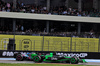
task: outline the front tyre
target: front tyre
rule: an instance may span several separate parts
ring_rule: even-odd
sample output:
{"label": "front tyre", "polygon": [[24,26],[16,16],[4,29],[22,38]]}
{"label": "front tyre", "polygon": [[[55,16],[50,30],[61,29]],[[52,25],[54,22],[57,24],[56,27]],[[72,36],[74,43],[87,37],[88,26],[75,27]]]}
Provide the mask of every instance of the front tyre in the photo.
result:
{"label": "front tyre", "polygon": [[77,57],[73,57],[70,59],[70,63],[73,64],[78,64],[78,58]]}
{"label": "front tyre", "polygon": [[41,56],[35,56],[33,59],[33,60],[35,63],[39,63],[43,61],[42,60]]}

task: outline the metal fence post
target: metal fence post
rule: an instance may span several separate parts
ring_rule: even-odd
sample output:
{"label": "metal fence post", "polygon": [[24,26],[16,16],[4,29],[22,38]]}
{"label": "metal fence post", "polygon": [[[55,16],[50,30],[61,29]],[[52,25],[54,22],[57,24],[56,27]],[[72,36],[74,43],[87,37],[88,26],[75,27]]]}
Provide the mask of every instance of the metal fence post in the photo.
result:
{"label": "metal fence post", "polygon": [[20,39],[21,43],[21,50],[23,50],[22,47],[22,41]]}
{"label": "metal fence post", "polygon": [[49,50],[49,40],[48,42],[48,52]]}
{"label": "metal fence post", "polygon": [[[19,50],[22,50],[21,40],[19,40]],[[20,47],[20,45],[21,45],[21,46]]]}
{"label": "metal fence post", "polygon": [[5,46],[6,46],[6,39],[4,39],[5,43],[4,41],[4,47],[3,45],[5,51],[6,50],[7,50]]}
{"label": "metal fence post", "polygon": [[88,53],[89,51],[89,42],[88,44]]}
{"label": "metal fence post", "polygon": [[31,52],[32,50],[32,42],[31,44]]}
{"label": "metal fence post", "polygon": [[70,53],[72,50],[72,37],[71,35],[70,46]]}
{"label": "metal fence post", "polygon": [[35,39],[34,41],[34,52],[35,50]]}
{"label": "metal fence post", "polygon": [[75,41],[75,47],[74,51],[76,52],[76,38]]}
{"label": "metal fence post", "polygon": [[42,46],[42,50],[43,52],[44,42],[44,37],[43,35],[43,41]]}
{"label": "metal fence post", "polygon": [[61,42],[61,52],[62,50],[62,40]]}
{"label": "metal fence post", "polygon": [[1,49],[2,51],[1,47],[2,49],[2,45],[1,44],[2,44],[0,39],[0,51]]}
{"label": "metal fence post", "polygon": [[99,35],[99,39],[98,48],[98,52],[100,52],[100,37]]}
{"label": "metal fence post", "polygon": [[69,48],[70,45],[70,41],[69,43],[70,40],[68,38],[68,53],[70,50],[70,46]]}

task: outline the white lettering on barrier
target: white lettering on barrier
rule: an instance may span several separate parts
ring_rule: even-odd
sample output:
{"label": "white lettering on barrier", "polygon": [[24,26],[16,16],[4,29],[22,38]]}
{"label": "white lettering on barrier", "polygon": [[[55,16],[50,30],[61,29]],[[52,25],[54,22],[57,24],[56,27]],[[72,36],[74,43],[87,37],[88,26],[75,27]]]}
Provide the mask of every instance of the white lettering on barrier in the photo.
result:
{"label": "white lettering on barrier", "polygon": [[89,55],[86,53],[56,53],[56,55],[59,55],[71,57],[75,56],[79,57],[84,58]]}
{"label": "white lettering on barrier", "polygon": [[[84,58],[89,55],[86,53],[56,53],[56,55],[66,56],[71,57],[76,56],[82,58]],[[5,50],[2,54],[2,56],[6,56],[11,57],[9,56],[14,56],[14,53],[18,53],[18,52],[14,52],[10,51],[12,52],[6,51]],[[27,54],[27,52],[20,52],[22,54]]]}
{"label": "white lettering on barrier", "polygon": [[[6,56],[11,57],[9,56],[14,56],[15,53],[19,53],[18,52],[14,52],[10,51],[12,52],[8,51],[4,51],[2,54],[2,56]],[[27,54],[27,52],[19,52],[22,54]]]}
{"label": "white lettering on barrier", "polygon": [[8,52],[4,51],[2,55],[3,56],[14,56],[14,53],[13,52],[9,52],[8,50]]}
{"label": "white lettering on barrier", "polygon": [[4,51],[2,55],[2,56],[6,56],[6,52]]}

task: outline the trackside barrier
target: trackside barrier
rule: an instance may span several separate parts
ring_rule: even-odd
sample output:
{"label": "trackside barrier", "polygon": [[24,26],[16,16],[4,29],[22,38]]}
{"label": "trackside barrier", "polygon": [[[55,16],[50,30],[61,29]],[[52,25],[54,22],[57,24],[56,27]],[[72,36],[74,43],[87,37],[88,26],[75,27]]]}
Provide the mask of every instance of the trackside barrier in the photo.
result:
{"label": "trackside barrier", "polygon": [[[56,55],[60,55],[64,56],[62,55],[70,57],[76,56],[83,59],[100,59],[100,56],[97,55],[100,55],[100,52],[58,52],[57,50]],[[0,57],[5,57],[3,58],[8,57],[12,57],[13,58],[15,53],[19,53],[20,52],[21,54],[25,54],[35,52],[41,54],[39,53],[47,54],[51,52],[52,52],[54,51],[12,51],[4,50],[0,50]]]}
{"label": "trackside barrier", "polygon": [[[20,35],[16,35],[15,38],[16,50],[29,51],[57,51],[72,52],[99,52],[99,48],[100,44],[99,46],[100,43],[99,40],[100,42],[99,38],[80,38],[66,37],[57,37],[43,36],[28,36]],[[13,35],[0,35],[0,50],[7,50],[7,45],[9,41],[9,38],[13,38]]]}

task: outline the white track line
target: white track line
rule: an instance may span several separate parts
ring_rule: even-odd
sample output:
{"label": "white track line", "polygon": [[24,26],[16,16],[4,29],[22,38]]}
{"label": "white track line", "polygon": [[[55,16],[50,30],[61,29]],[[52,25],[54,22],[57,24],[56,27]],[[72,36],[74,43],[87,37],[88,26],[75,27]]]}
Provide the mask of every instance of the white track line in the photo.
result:
{"label": "white track line", "polygon": [[[100,62],[100,59],[84,59],[88,62]],[[13,58],[0,58],[0,60],[16,60]]]}
{"label": "white track line", "polygon": [[13,58],[0,58],[0,60],[16,60]]}
{"label": "white track line", "polygon": [[84,59],[88,62],[100,62],[100,59]]}

